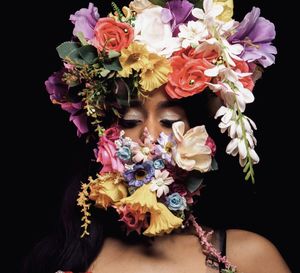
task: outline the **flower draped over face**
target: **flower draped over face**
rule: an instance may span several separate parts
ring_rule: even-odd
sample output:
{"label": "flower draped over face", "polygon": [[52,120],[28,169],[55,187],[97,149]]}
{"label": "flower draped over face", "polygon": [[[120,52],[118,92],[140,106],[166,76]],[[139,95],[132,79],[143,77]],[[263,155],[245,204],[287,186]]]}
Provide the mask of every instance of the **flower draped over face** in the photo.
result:
{"label": "flower draped over face", "polygon": [[71,15],[70,20],[74,26],[72,39],[63,43],[57,47],[57,51],[63,62],[63,68],[49,77],[45,83],[52,102],[59,105],[70,114],[70,120],[76,125],[78,136],[84,136],[88,140],[97,140],[95,151],[97,161],[102,167],[95,179],[91,178],[84,184],[78,200],[84,214],[84,234],[88,234],[89,200],[93,201],[95,205],[105,209],[112,206],[119,213],[120,219],[127,227],[127,232],[137,231],[147,236],[153,236],[168,233],[182,225],[193,202],[193,197],[198,194],[202,179],[188,179],[191,171],[202,173],[215,169],[215,145],[203,126],[192,128],[186,132],[182,122],[174,123],[171,135],[161,134],[156,143],[146,136],[147,143],[135,143],[116,127],[106,128],[107,121],[114,116],[118,119],[122,114],[122,109],[130,105],[131,101],[147,97],[153,91],[161,87],[171,99],[181,99],[209,90],[223,102],[215,116],[220,119],[219,127],[222,133],[227,132],[230,140],[225,152],[234,156],[238,155],[240,164],[246,174],[245,179],[254,181],[253,165],[260,161],[255,149],[257,143],[254,133],[256,126],[254,121],[245,114],[247,105],[255,100],[253,92],[256,80],[260,78],[263,70],[275,62],[276,49],[272,43],[276,35],[274,24],[262,17],[260,9],[254,6],[241,22],[233,20],[233,0],[207,0],[201,1],[175,0],[134,0],[127,6],[120,8],[113,2],[113,11],[107,15],[100,14],[97,7],[92,3]]}

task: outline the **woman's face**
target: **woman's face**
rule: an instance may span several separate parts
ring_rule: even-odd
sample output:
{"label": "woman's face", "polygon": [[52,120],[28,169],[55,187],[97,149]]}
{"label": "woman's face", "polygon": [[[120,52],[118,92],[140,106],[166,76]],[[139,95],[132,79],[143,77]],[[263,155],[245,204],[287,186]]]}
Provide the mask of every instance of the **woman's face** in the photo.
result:
{"label": "woman's face", "polygon": [[187,131],[190,127],[184,109],[178,105],[177,105],[168,97],[163,88],[160,88],[150,93],[151,94],[144,102],[140,101],[128,108],[125,113],[123,117],[119,121],[121,128],[125,131],[125,135],[129,137],[135,141],[142,139],[143,133],[145,128],[147,128],[152,137],[156,140],[161,132],[168,134],[172,132],[172,124],[177,121],[183,121],[185,124],[185,128]]}

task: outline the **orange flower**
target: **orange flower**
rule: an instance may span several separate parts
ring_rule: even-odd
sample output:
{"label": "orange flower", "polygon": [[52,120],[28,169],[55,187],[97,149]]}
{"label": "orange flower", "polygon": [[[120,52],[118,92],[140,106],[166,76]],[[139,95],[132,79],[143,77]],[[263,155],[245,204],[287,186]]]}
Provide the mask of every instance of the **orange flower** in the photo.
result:
{"label": "orange flower", "polygon": [[191,96],[198,93],[202,91],[207,87],[207,83],[212,79],[204,74],[204,72],[207,69],[213,67],[213,65],[210,61],[211,57],[210,55],[208,60],[204,54],[200,53],[196,53],[193,48],[190,47],[186,49],[179,51],[173,55],[170,60],[173,72],[169,74],[169,80],[166,86],[166,91],[171,98],[179,98]]}
{"label": "orange flower", "polygon": [[124,48],[128,47],[133,40],[134,32],[133,28],[128,24],[115,21],[113,18],[102,18],[98,20],[98,21],[95,27],[95,37],[92,44],[100,50],[104,48],[108,51],[113,50],[120,52]]}
{"label": "orange flower", "polygon": [[[243,73],[247,73],[251,72],[249,68],[249,66],[245,61],[241,60],[242,61],[236,60],[234,60],[234,61],[236,65],[237,66],[233,69],[237,72]],[[243,85],[243,87],[248,89],[251,91],[253,90],[254,86],[254,82],[251,76],[247,76],[239,79],[239,80]]]}

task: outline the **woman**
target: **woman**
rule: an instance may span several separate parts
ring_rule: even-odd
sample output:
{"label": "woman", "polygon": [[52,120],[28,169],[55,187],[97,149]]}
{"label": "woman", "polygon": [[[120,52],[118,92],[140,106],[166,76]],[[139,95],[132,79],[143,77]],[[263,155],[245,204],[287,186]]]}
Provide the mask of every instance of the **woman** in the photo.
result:
{"label": "woman", "polygon": [[[256,143],[251,126],[255,127],[254,123],[243,114],[247,103],[252,102],[254,98],[251,92],[259,71],[258,67],[272,64],[276,50],[271,44],[274,25],[259,18],[259,9],[254,9],[238,27],[232,19],[232,5],[231,1],[221,4],[207,0],[200,8],[187,1],[170,1],[161,7],[146,1],[135,1],[121,10],[114,5],[115,14],[100,19],[97,10],[92,4],[69,17],[74,24],[74,41],[64,43],[58,47],[58,52],[66,67],[60,72],[53,75],[46,83],[52,101],[59,104],[71,114],[70,118],[78,128],[78,134],[87,136],[95,151],[98,164],[88,183],[83,184],[78,198],[79,185],[78,181],[71,186],[65,202],[60,230],[38,246],[32,260],[28,260],[28,272],[54,272],[59,269],[63,270],[101,272],[129,271],[202,272],[210,271],[241,272],[290,272],[275,248],[269,241],[255,234],[239,230],[217,231],[212,235],[203,231],[196,221],[193,212],[197,210],[196,203],[204,173],[216,169],[214,162],[215,145],[203,126],[205,120],[197,120],[208,116],[200,112],[207,107],[207,101],[203,100],[204,92],[208,88],[215,92],[225,105],[216,112],[217,117],[223,116],[219,127],[224,131],[228,130],[231,140],[226,151],[234,155],[239,154],[240,164],[245,168],[246,178],[254,180],[253,165],[259,160],[254,148]],[[257,41],[251,32],[258,22],[265,23],[271,34],[263,41]],[[83,212],[81,218],[75,199]],[[196,99],[201,96],[202,106]],[[90,201],[101,209],[92,207]]]}

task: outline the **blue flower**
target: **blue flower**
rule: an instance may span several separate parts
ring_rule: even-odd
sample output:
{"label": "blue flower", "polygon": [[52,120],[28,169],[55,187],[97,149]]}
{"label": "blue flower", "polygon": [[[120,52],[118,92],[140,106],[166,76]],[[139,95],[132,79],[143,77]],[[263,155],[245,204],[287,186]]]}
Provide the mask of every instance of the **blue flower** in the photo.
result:
{"label": "blue flower", "polygon": [[132,186],[139,187],[151,181],[151,180],[154,176],[154,172],[155,170],[151,161],[146,161],[142,163],[134,165],[133,169],[125,171],[124,176],[125,180],[128,182],[129,186]]}
{"label": "blue flower", "polygon": [[153,164],[154,168],[160,170],[164,168],[165,166],[165,165],[162,159],[157,159],[155,160],[154,160]]}
{"label": "blue flower", "polygon": [[122,161],[126,161],[130,159],[131,155],[131,152],[129,148],[130,147],[125,146],[121,147],[119,150],[118,148],[117,155]]}
{"label": "blue flower", "polygon": [[166,197],[166,203],[169,209],[175,211],[182,210],[186,209],[187,205],[186,203],[186,199],[184,197],[180,196],[180,194],[176,192]]}

